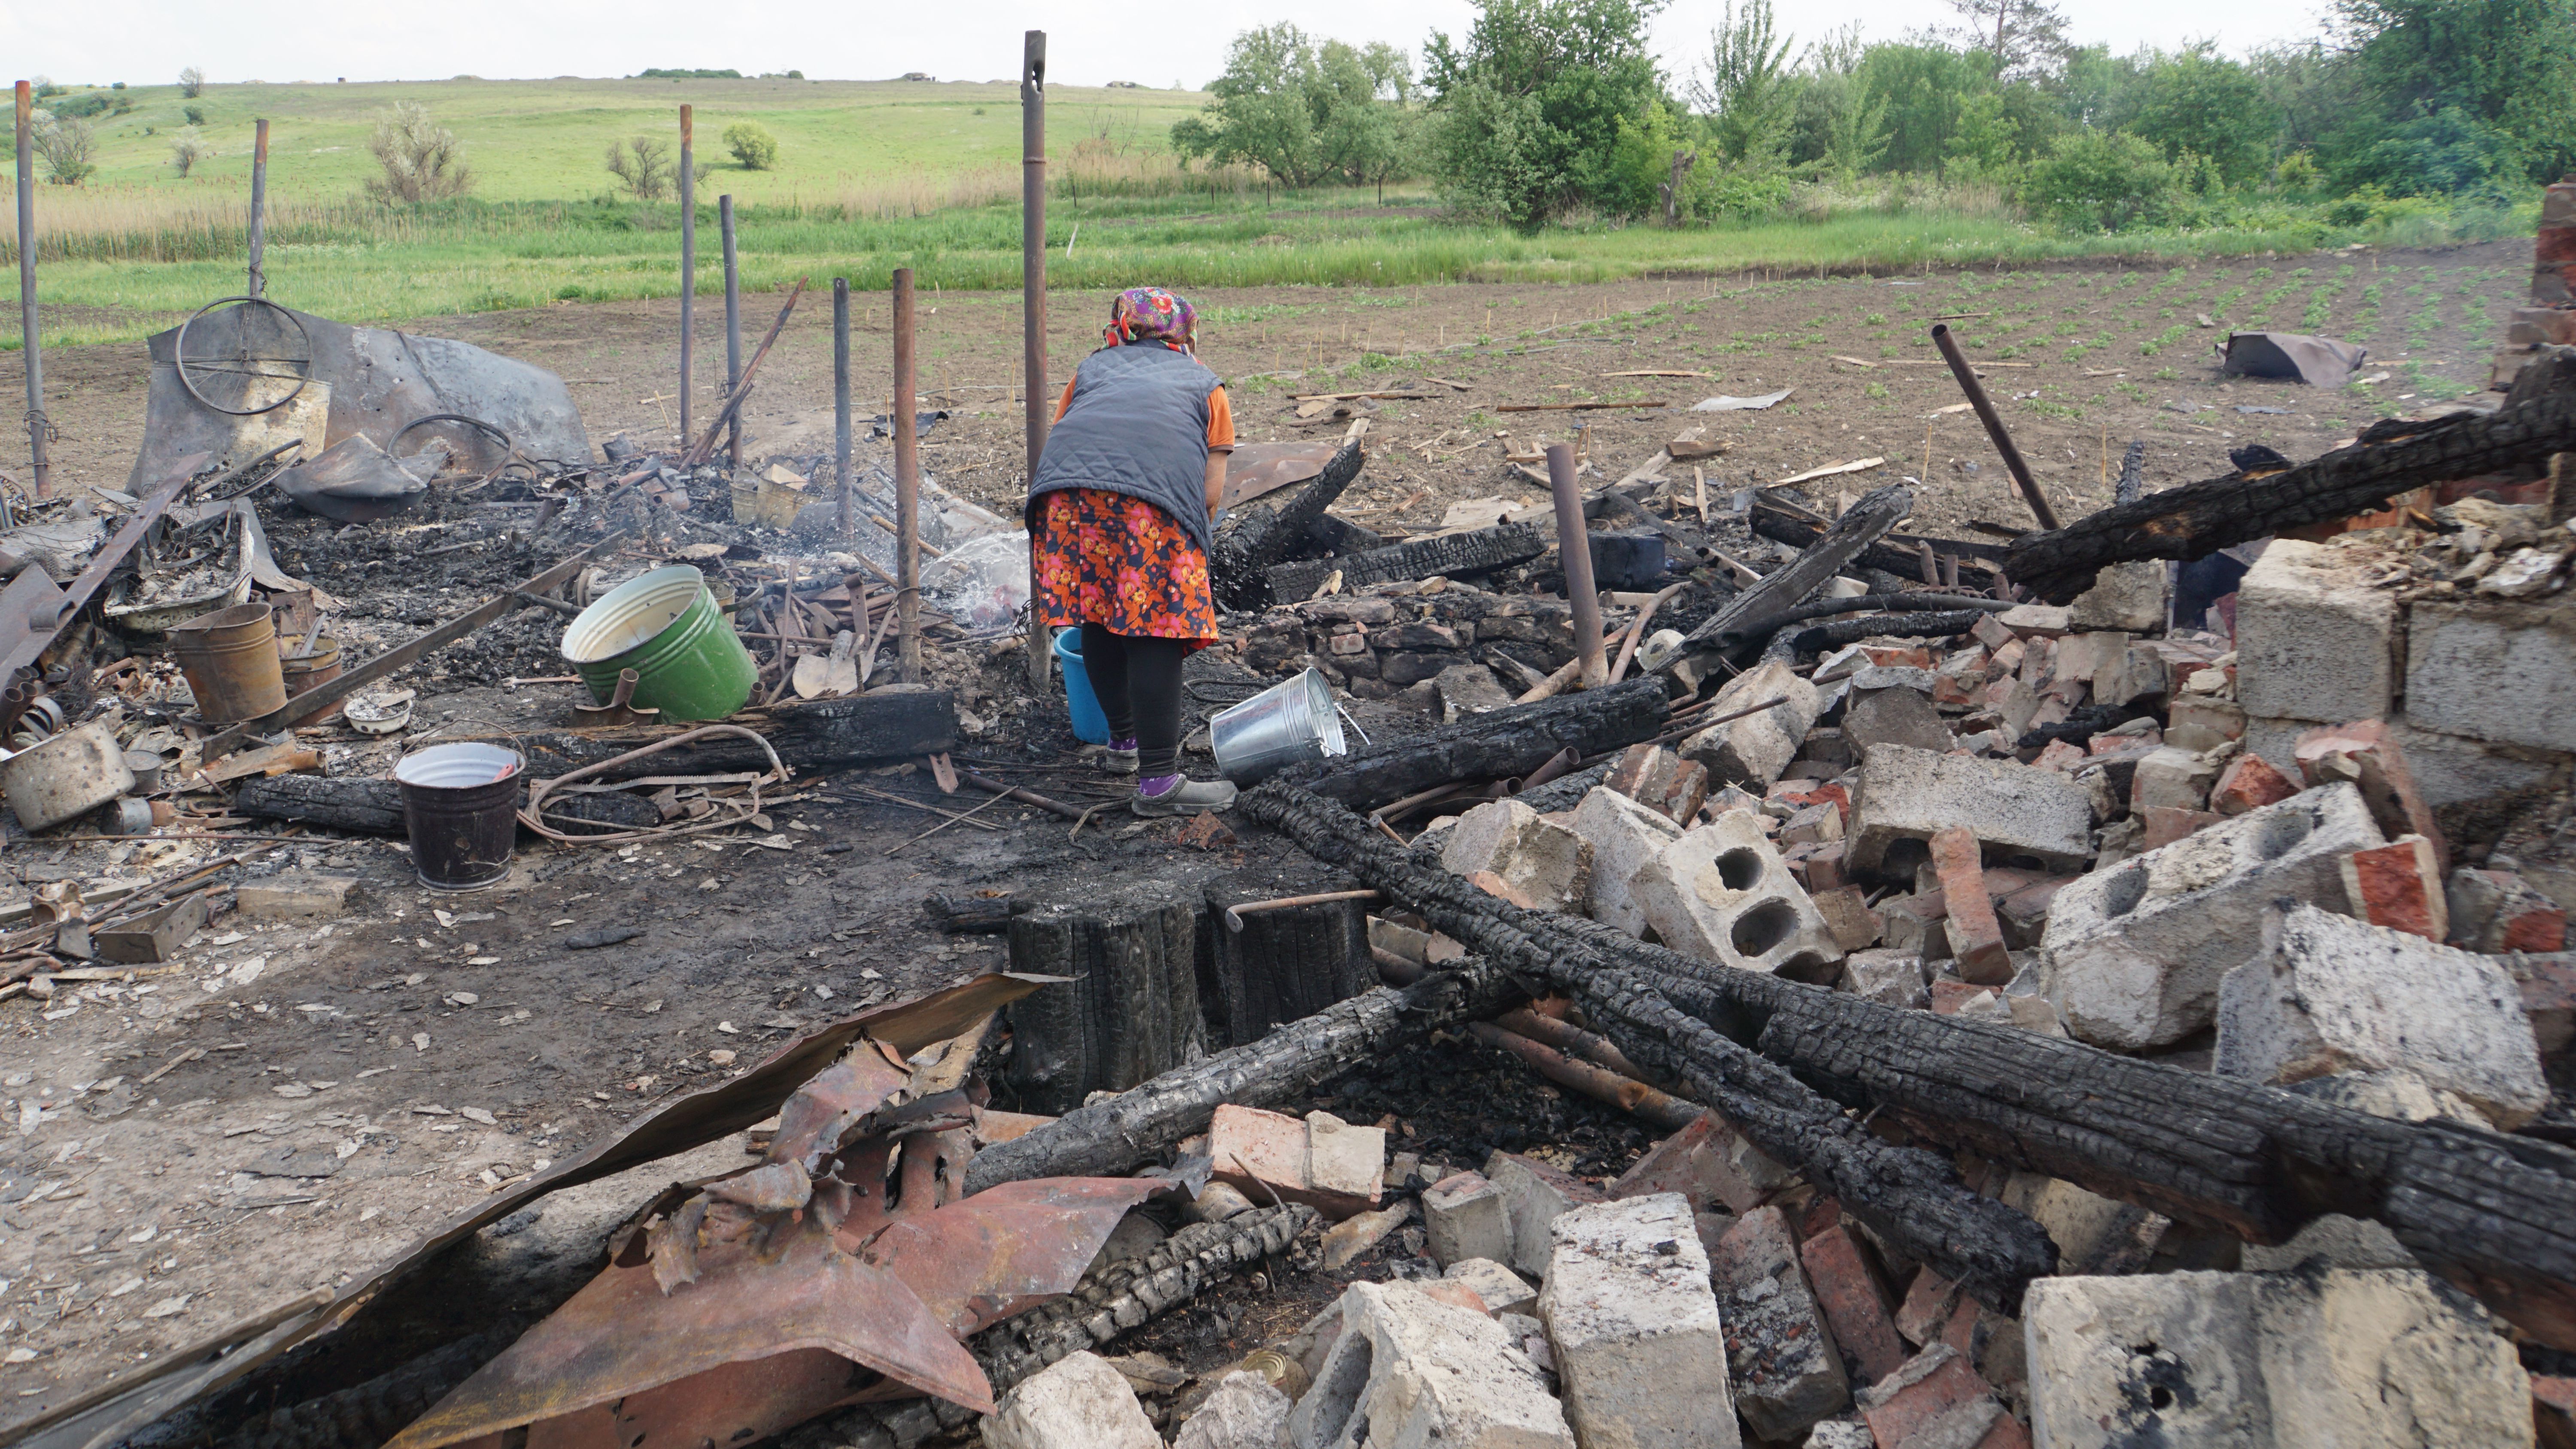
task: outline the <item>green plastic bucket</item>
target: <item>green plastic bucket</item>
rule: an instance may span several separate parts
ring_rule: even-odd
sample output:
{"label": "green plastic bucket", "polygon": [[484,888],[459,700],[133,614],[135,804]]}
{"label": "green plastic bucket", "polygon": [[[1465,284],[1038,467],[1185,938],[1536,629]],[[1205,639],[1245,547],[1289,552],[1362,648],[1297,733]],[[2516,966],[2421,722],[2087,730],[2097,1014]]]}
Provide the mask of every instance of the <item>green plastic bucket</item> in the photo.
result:
{"label": "green plastic bucket", "polygon": [[664,720],[678,722],[722,719],[747,703],[756,683],[756,666],[725,615],[718,610],[699,570],[686,564],[656,569],[615,588],[583,611],[566,629],[560,648],[600,704],[610,702],[621,671],[632,667],[640,677],[630,702],[634,707],[660,709]]}

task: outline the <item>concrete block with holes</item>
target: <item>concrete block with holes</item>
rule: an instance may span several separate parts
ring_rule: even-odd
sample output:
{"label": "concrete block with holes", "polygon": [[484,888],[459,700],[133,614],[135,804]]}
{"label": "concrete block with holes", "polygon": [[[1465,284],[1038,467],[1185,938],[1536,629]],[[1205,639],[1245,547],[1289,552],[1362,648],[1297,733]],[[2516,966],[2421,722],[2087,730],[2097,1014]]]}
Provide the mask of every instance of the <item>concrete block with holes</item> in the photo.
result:
{"label": "concrete block with holes", "polygon": [[2200,830],[2187,837],[2071,882],[2053,896],[2042,944],[2041,981],[2071,1035],[2096,1045],[2130,1051],[2167,1045],[2212,1024],[2221,978],[2262,949],[2264,912],[2279,897],[2336,903],[2342,899],[2341,856],[2386,843],[2356,788],[2339,782]]}
{"label": "concrete block with holes", "polygon": [[1630,900],[1661,942],[1675,951],[1735,967],[1807,980],[1826,980],[1844,954],[1819,911],[1761,828],[1755,811],[1728,811],[1713,823],[1685,832],[1637,870],[1629,884]]}

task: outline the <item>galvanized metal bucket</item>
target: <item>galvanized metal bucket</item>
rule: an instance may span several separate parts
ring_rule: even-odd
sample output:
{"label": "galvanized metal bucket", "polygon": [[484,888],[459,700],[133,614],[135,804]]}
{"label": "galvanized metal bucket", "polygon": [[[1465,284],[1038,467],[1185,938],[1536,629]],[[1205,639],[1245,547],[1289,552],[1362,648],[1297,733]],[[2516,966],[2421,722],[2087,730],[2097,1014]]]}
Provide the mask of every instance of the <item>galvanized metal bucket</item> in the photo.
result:
{"label": "galvanized metal bucket", "polygon": [[570,623],[560,649],[601,705],[611,701],[622,670],[635,669],[639,679],[629,702],[635,707],[659,709],[667,722],[721,719],[745,705],[758,678],[756,666],[726,616],[718,610],[698,569],[684,564],[652,570],[610,591]]}
{"label": "galvanized metal bucket", "polygon": [[1210,744],[1220,773],[1236,784],[1249,785],[1291,765],[1347,754],[1347,747],[1329,687],[1320,670],[1310,668],[1227,709],[1210,720]]}

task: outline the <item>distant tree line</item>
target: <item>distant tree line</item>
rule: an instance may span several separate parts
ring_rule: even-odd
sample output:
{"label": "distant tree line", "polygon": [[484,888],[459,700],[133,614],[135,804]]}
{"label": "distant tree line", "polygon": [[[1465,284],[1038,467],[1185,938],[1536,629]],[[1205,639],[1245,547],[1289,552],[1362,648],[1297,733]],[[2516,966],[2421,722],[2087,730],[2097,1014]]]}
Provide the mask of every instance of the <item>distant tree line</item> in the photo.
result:
{"label": "distant tree line", "polygon": [[2393,197],[2508,202],[2576,167],[2576,0],[2334,0],[2325,34],[2232,58],[2205,41],[2123,55],[2073,39],[2065,13],[2043,0],[1950,0],[1956,23],[1894,40],[1865,40],[1854,27],[1805,42],[1779,32],[1770,0],[1730,0],[1689,76],[1666,76],[1647,44],[1647,27],[1663,0],[1483,0],[1463,36],[1431,35],[1417,82],[1408,55],[1382,44],[1360,48],[1277,24],[1240,34],[1204,113],[1176,125],[1172,142],[1183,157],[1253,167],[1286,186],[1430,177],[1453,209],[1531,230],[1575,214],[1681,222],[1778,211],[1799,184],[1906,178],[1989,184],[2065,226],[2105,229],[2179,223],[2255,199],[2316,203],[2357,220]]}

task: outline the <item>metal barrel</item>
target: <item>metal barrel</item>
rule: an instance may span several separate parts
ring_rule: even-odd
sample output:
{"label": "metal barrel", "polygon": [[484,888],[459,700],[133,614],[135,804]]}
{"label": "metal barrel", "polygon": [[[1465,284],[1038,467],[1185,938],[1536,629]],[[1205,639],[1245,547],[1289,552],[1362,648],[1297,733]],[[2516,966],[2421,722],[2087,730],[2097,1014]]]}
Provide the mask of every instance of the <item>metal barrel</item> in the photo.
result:
{"label": "metal barrel", "polygon": [[200,717],[211,722],[226,723],[262,717],[285,707],[288,696],[269,604],[240,604],[203,614],[174,625],[166,633],[195,700]]}

